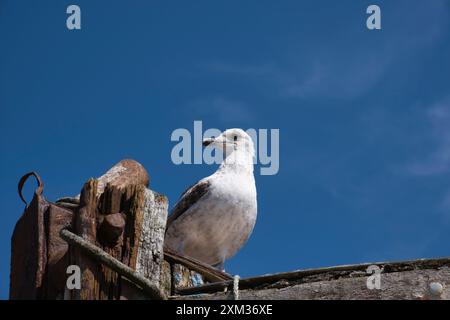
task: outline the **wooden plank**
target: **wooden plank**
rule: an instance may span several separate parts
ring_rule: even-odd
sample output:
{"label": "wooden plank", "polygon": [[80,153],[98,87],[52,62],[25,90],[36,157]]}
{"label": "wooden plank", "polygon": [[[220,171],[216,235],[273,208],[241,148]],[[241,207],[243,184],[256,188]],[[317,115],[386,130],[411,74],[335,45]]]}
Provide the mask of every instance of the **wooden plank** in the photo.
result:
{"label": "wooden plank", "polygon": [[[426,300],[437,299],[450,300],[450,268],[444,268],[439,270],[419,270],[390,273],[382,275],[380,290],[375,289],[369,290],[366,285],[366,277],[346,278],[342,278],[334,280],[327,280],[310,283],[306,283],[289,286],[283,286],[278,288],[248,289],[239,291],[240,299],[247,300],[308,300],[312,299],[317,300],[387,300],[401,300],[405,299],[420,300]],[[174,299],[201,300],[232,299],[232,292],[230,291],[207,294],[202,294],[187,296],[180,296]],[[437,296],[432,294],[429,287],[430,281],[442,283],[444,289],[442,294]]]}
{"label": "wooden plank", "polygon": [[172,293],[172,271],[170,263],[164,260],[163,260],[161,265],[160,286],[160,290],[162,290],[166,296],[170,296]]}
{"label": "wooden plank", "polygon": [[[367,268],[371,265],[375,265],[381,268],[385,273],[390,272],[397,272],[420,269],[436,269],[445,266],[450,266],[450,258],[438,258],[434,259],[424,259],[393,262],[387,262],[367,263],[355,265],[345,265],[321,268],[300,270],[265,275],[254,277],[244,278],[240,280],[239,285],[240,289],[252,288],[270,285],[280,282],[288,283],[301,281],[306,282],[311,282],[328,279],[333,279],[343,277],[353,277],[357,275],[365,276]],[[224,290],[226,288],[230,289],[234,281],[228,281],[216,282],[197,287],[183,289],[178,292],[183,295],[213,292]]]}
{"label": "wooden plank", "polygon": [[137,249],[137,254],[134,266],[135,270],[159,286],[161,281],[161,271],[164,258],[163,249],[164,239],[168,210],[168,201],[166,197],[146,188],[144,192],[143,216],[141,224],[139,228],[140,232],[138,237],[139,241]]}
{"label": "wooden plank", "polygon": [[[81,192],[80,201],[80,206],[75,213],[74,229],[76,234],[77,234],[86,241],[97,245],[96,237],[97,217],[97,180],[93,179],[89,179],[85,184]],[[98,299],[99,295],[99,282],[98,275],[100,266],[90,258],[83,254],[79,249],[71,248],[73,253],[71,261],[73,261],[75,265],[79,266],[81,271],[81,290],[71,290],[71,298],[78,300],[89,300]]]}
{"label": "wooden plank", "polygon": [[[303,270],[243,279],[239,283],[240,293],[240,299],[450,299],[450,258],[441,258],[439,259],[426,259],[389,263],[391,262],[342,266],[316,269]],[[232,280],[198,287],[179,290],[180,296],[175,296],[174,299],[228,299],[232,297]],[[367,288],[367,267],[371,265],[378,265],[382,271],[381,276],[381,288],[371,290]],[[438,296],[432,294],[430,288],[431,282],[439,282],[443,287],[443,292]]]}
{"label": "wooden plank", "polygon": [[[117,238],[112,239],[108,232],[106,225],[109,217],[112,215],[121,215],[121,206],[123,191],[119,188],[108,184],[105,188],[103,193],[99,199],[99,207],[100,211],[97,218],[100,223],[99,232],[97,236],[98,241],[104,251],[112,257],[122,261],[123,232],[123,228]],[[99,299],[103,300],[110,299],[120,299],[120,288],[119,284],[120,278],[118,273],[103,265],[100,265],[99,280]],[[125,223],[125,213],[122,221]]]}

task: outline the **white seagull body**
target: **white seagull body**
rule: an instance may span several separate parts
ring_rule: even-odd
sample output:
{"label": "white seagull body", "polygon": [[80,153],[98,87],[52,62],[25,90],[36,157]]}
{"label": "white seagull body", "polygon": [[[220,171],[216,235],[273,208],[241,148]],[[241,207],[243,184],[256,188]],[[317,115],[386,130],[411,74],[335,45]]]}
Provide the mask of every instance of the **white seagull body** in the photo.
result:
{"label": "white seagull body", "polygon": [[254,147],[250,136],[241,129],[229,129],[216,138],[205,140],[204,145],[212,145],[223,150],[225,159],[214,174],[201,180],[183,193],[168,219],[165,241],[165,247],[208,264],[217,266],[223,269],[223,262],[232,256],[242,247],[249,237],[255,225],[257,214],[257,205],[255,181],[253,174],[253,163]]}

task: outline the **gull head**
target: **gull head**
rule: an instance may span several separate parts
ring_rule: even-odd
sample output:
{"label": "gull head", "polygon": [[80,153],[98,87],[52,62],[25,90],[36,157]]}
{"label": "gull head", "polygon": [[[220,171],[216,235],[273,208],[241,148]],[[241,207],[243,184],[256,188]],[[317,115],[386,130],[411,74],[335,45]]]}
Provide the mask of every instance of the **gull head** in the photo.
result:
{"label": "gull head", "polygon": [[223,153],[226,158],[233,154],[235,155],[239,154],[243,156],[246,156],[252,160],[255,153],[254,145],[252,139],[244,130],[237,128],[228,129],[223,132],[217,137],[207,138],[203,140],[203,146],[211,146],[220,149]]}

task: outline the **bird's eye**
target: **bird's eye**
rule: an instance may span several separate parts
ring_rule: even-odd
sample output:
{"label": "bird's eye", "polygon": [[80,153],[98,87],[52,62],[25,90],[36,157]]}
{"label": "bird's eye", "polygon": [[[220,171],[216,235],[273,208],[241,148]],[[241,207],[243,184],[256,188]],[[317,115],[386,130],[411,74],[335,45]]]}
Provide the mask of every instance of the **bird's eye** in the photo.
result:
{"label": "bird's eye", "polygon": [[235,142],[236,141],[238,140],[238,137],[236,136],[233,137]]}

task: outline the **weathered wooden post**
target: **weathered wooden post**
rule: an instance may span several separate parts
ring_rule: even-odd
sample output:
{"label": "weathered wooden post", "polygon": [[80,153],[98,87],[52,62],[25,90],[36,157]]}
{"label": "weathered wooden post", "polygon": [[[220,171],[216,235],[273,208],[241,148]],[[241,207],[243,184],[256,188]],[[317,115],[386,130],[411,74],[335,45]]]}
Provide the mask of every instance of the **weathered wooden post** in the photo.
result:
{"label": "weathered wooden post", "polygon": [[[100,248],[111,257],[116,259],[151,281],[156,287],[160,287],[160,277],[163,258],[163,244],[168,205],[166,197],[156,193],[141,185],[129,185],[122,187],[118,187],[108,184],[99,198],[96,193],[97,180],[89,180],[85,185],[81,193],[79,209],[75,211],[74,232],[84,239]],[[92,256],[75,247],[71,256],[71,260],[82,269],[82,290],[73,290],[72,298],[79,299],[116,299],[143,298],[139,290],[120,274],[108,267],[95,261]]]}
{"label": "weathered wooden post", "polygon": [[[164,258],[163,245],[168,206],[167,198],[147,188],[149,180],[148,174],[142,166],[133,160],[123,160],[98,179],[90,179],[84,186],[79,197],[66,199],[56,204],[47,201],[42,197],[43,186],[37,174],[39,185],[32,202],[16,226],[12,241],[11,287],[10,294],[11,299],[106,299],[161,298],[165,297],[164,293],[156,294],[147,288],[160,288],[161,274]],[[66,286],[67,270],[68,265],[77,265],[81,271],[81,290],[68,290]],[[31,173],[21,179],[19,190],[28,177],[35,174]],[[26,240],[31,236],[31,241]]]}

